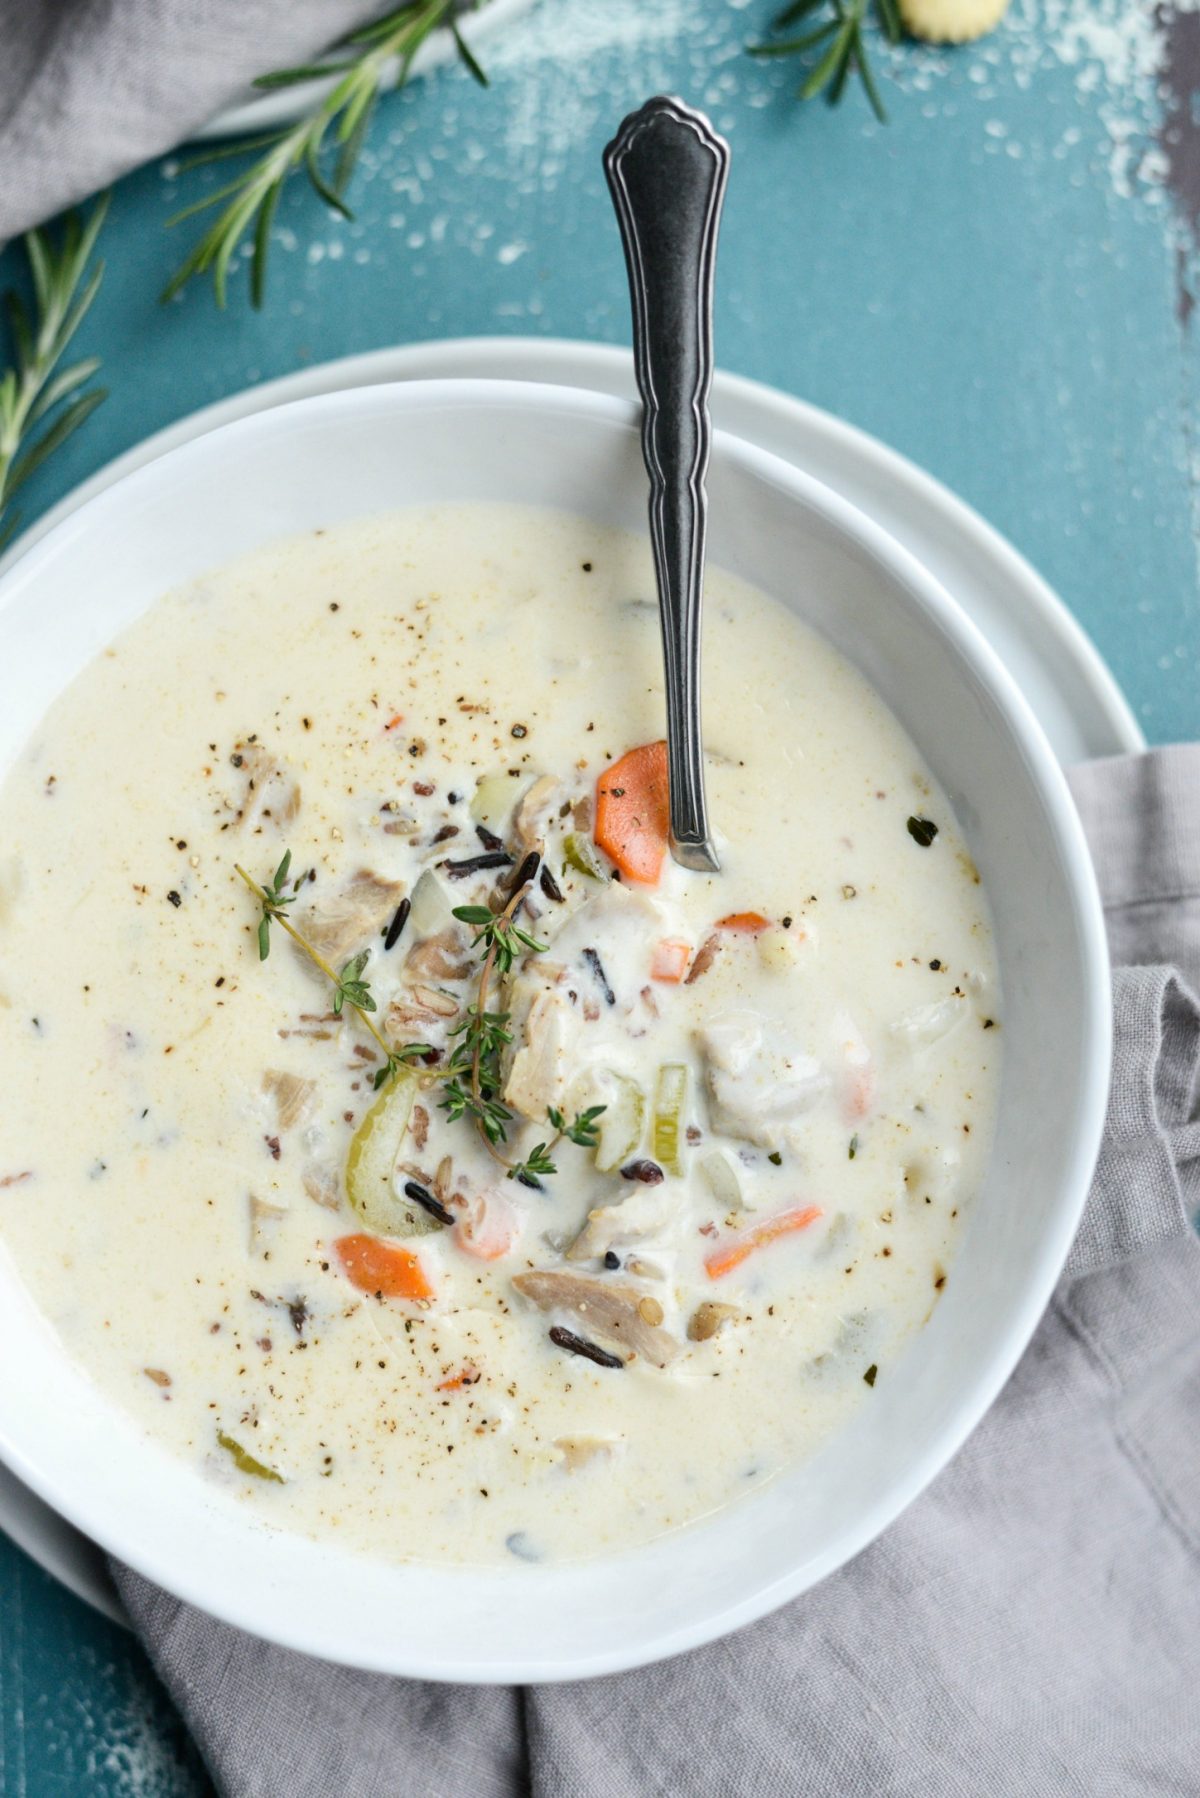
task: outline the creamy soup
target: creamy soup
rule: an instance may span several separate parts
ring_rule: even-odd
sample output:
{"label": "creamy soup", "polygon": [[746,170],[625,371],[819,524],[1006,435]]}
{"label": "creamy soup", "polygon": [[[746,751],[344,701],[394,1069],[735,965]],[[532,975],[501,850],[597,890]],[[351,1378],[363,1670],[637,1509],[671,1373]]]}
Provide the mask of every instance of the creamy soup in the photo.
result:
{"label": "creamy soup", "polygon": [[715,570],[708,577],[705,655],[707,783],[722,872],[687,873],[667,851],[660,639],[647,544],[575,517],[473,505],[397,513],[274,545],[160,600],[65,691],[9,775],[0,800],[0,1235],[70,1354],[151,1433],[269,1521],[391,1558],[555,1561],[638,1544],[725,1505],[812,1450],[859,1407],[886,1407],[901,1351],[937,1305],[985,1167],[1000,1060],[999,1002],[986,900],[947,803],[910,740],[858,672],[776,601]]}

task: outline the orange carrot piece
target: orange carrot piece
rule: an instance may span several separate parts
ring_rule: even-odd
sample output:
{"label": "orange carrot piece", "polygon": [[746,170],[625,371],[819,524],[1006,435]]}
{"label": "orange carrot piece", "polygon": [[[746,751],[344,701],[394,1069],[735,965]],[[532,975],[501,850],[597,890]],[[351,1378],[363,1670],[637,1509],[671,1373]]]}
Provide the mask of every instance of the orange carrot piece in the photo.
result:
{"label": "orange carrot piece", "polygon": [[384,727],[385,733],[391,731],[397,727],[403,720],[404,714],[396,712],[390,719]]}
{"label": "orange carrot piece", "polygon": [[375,1236],[360,1232],[339,1238],[332,1245],[350,1282],[359,1290],[389,1298],[423,1300],[433,1298],[434,1291],[417,1256],[408,1250]]}
{"label": "orange carrot piece", "polygon": [[478,1369],[468,1365],[459,1373],[439,1383],[436,1388],[439,1392],[457,1390],[477,1384],[482,1377]]}
{"label": "orange carrot piece", "polygon": [[664,740],[631,749],[597,778],[594,839],[627,878],[651,886],[659,880],[668,844],[669,822],[667,745]]}
{"label": "orange carrot piece", "polygon": [[656,945],[651,967],[651,975],[654,980],[678,984],[684,979],[691,956],[691,944],[681,939],[664,939]]}
{"label": "orange carrot piece", "polygon": [[770,927],[770,920],[761,914],[753,911],[748,911],[728,915],[717,920],[717,927],[731,931],[756,934]]}
{"label": "orange carrot piece", "polygon": [[739,1266],[756,1250],[787,1234],[804,1229],[823,1215],[822,1208],[813,1206],[791,1208],[726,1239],[723,1245],[705,1257],[705,1269],[710,1279],[719,1279]]}

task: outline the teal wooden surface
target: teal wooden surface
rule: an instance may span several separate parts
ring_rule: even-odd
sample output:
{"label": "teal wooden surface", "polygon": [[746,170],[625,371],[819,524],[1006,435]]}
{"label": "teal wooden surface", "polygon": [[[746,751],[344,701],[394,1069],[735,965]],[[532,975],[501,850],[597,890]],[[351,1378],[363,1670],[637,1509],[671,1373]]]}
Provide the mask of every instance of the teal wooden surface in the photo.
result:
{"label": "teal wooden surface", "polygon": [[[913,456],[980,508],[1049,577],[1101,646],[1154,742],[1193,736],[1200,721],[1200,609],[1197,602],[1197,345],[1189,320],[1197,159],[1190,93],[1200,74],[1194,15],[1157,20],[1152,0],[1016,0],[1006,26],[983,45],[953,53],[905,48],[886,91],[892,123],[881,128],[852,91],[839,113],[792,104],[793,70],[751,62],[741,47],[763,28],[776,0],[548,0],[489,46],[490,91],[481,94],[457,68],[440,72],[380,109],[355,193],[357,219],[339,223],[298,183],[280,209],[266,311],[248,310],[243,268],[224,316],[199,285],[164,309],[154,299],[187,238],[161,228],[170,210],[217,178],[167,160],[121,183],[104,241],[109,272],[80,345],[103,355],[111,397],[72,445],[29,486],[25,510],[33,515],[118,451],[203,403],[311,362],[402,341],[505,332],[628,341],[624,273],[600,173],[599,150],[625,109],[662,87],[708,107],[734,148],[716,314],[719,361],[825,406]],[[194,1798],[205,1780],[140,1652],[0,1542],[0,1792],[7,1798]]]}

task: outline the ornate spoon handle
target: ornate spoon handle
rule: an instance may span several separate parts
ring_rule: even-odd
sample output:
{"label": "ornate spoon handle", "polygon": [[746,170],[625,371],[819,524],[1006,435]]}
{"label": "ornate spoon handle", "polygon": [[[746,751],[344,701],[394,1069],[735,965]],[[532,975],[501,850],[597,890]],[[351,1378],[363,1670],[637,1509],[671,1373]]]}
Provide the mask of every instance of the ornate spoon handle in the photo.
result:
{"label": "ornate spoon handle", "polygon": [[718,229],[730,151],[703,115],[670,98],[657,97],[626,118],[604,153],[604,166],[622,234],[631,291],[636,376],[643,403],[643,451],[650,480],[650,527],[658,582],[665,665],[672,854],[683,866],[709,872],[720,868],[710,837],[705,797],[699,680],[702,598],[707,512],[705,481],[712,439],[708,401],[712,375],[712,294]]}

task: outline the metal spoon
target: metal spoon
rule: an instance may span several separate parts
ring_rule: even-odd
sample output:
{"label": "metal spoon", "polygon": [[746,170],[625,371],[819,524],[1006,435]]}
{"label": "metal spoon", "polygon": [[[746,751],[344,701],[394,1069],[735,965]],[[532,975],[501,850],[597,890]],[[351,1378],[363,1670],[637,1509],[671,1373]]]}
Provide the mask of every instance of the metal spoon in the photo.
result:
{"label": "metal spoon", "polygon": [[711,841],[705,797],[699,680],[702,596],[707,514],[705,482],[711,445],[712,295],[717,235],[729,164],[729,148],[702,114],[671,98],[657,97],[626,118],[604,153],[604,167],[622,235],[631,292],[636,377],[643,404],[643,452],[650,481],[650,526],[658,586],[665,663],[671,852],[678,863],[697,871],[719,871],[719,862]]}

